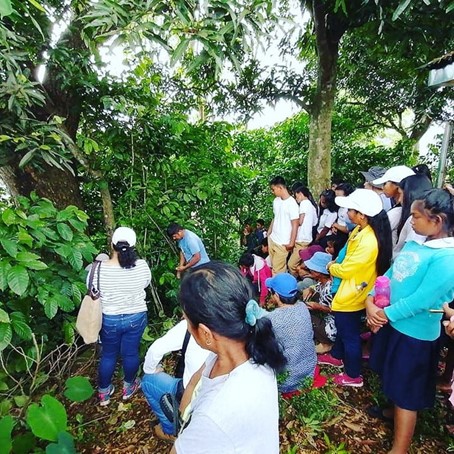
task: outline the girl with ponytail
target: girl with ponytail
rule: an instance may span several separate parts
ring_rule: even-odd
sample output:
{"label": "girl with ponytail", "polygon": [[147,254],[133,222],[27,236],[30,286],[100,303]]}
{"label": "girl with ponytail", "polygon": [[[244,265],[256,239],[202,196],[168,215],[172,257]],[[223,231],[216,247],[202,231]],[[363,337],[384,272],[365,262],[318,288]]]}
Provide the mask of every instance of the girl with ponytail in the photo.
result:
{"label": "girl with ponytail", "polygon": [[180,408],[184,416],[190,414],[190,420],[179,434],[172,452],[196,452],[200,454],[218,452],[279,453],[278,414],[278,397],[276,374],[282,370],[286,363],[285,357],[275,337],[270,320],[262,316],[267,313],[252,299],[253,291],[249,283],[236,268],[226,263],[211,261],[188,273],[181,282],[180,301],[191,334],[200,346],[212,352],[204,365],[192,378],[185,391]]}

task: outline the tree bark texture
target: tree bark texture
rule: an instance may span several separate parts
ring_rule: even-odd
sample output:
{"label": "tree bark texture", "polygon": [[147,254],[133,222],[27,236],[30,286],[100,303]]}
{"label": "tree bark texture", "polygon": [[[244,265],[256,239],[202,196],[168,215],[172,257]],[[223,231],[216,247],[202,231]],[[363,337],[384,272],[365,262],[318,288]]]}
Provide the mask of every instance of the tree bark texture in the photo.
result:
{"label": "tree bark texture", "polygon": [[336,91],[336,78],[339,41],[345,29],[335,31],[329,28],[325,3],[323,0],[313,0],[312,5],[312,17],[314,22],[318,63],[318,74],[316,91],[313,98],[310,114],[309,146],[308,155],[308,184],[316,197],[325,189],[330,187],[331,171],[331,138],[332,116]]}

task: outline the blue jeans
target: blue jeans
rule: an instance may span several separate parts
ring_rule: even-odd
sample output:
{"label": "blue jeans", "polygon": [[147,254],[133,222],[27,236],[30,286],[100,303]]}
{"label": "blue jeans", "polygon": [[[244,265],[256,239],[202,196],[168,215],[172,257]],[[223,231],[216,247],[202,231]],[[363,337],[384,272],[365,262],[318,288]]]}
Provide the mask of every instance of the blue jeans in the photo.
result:
{"label": "blue jeans", "polygon": [[161,397],[166,393],[176,394],[179,383],[182,379],[175,378],[163,372],[152,374],[145,374],[142,379],[141,388],[151,408],[157,417],[165,434],[174,435],[174,425],[165,415],[161,410],[160,401]]}
{"label": "blue jeans", "polygon": [[361,372],[361,366],[362,356],[360,332],[362,320],[365,310],[351,312],[334,312],[335,322],[337,333],[335,342],[330,353],[335,358],[343,360],[345,373],[352,378],[356,378],[360,376]]}
{"label": "blue jeans", "polygon": [[118,356],[120,353],[122,360],[124,375],[124,381],[127,383],[132,383],[136,377],[140,362],[139,357],[139,347],[141,338],[147,323],[147,312],[132,314],[110,315],[103,315],[102,327],[100,334],[102,345],[102,349],[98,373],[99,389],[102,391],[106,390],[111,384],[113,374],[115,369]]}

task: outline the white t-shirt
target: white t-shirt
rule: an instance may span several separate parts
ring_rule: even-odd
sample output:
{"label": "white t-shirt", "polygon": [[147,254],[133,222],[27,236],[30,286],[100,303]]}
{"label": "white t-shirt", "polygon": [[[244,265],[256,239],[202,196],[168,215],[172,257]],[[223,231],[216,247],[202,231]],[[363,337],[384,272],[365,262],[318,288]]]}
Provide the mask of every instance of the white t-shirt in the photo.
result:
{"label": "white t-shirt", "polygon": [[403,226],[400,232],[397,243],[393,249],[393,257],[394,259],[401,250],[407,241],[414,241],[420,244],[424,243],[427,237],[416,233],[411,225],[411,216],[409,216]]}
{"label": "white t-shirt", "polygon": [[296,242],[303,242],[307,243],[312,241],[312,229],[317,223],[317,213],[316,209],[312,203],[308,200],[301,200],[299,207],[299,213],[304,215],[304,219],[302,225],[299,226],[296,239]]}
{"label": "white t-shirt", "polygon": [[[332,226],[336,221],[338,215],[337,212],[332,212],[326,208],[325,208],[322,213],[320,217],[320,221],[318,226],[317,231],[319,234],[326,226],[326,228],[331,229]],[[327,235],[331,235],[332,233],[330,230]]]}
{"label": "white t-shirt", "polygon": [[341,226],[345,227],[351,222],[348,216],[348,208],[342,207],[340,207],[338,211],[337,224],[339,224]]}
{"label": "white t-shirt", "polygon": [[299,208],[295,199],[291,196],[284,200],[279,197],[276,197],[273,202],[273,211],[274,215],[272,231],[270,237],[273,242],[280,245],[289,244],[291,236],[292,226],[291,221],[299,218]]}
{"label": "white t-shirt", "polygon": [[216,355],[212,354],[207,359],[206,366],[201,378],[202,382],[197,395],[192,405],[193,411],[191,419],[188,425],[180,434],[175,443],[177,454],[279,454],[278,407],[278,396],[276,379],[273,371],[267,367],[254,364],[249,360],[237,367],[229,374],[210,379],[209,375],[216,361]]}
{"label": "white t-shirt", "polygon": [[400,220],[402,211],[402,207],[400,206],[396,206],[386,212],[390,223],[392,236],[392,242],[393,248],[397,243],[398,237],[397,230]]}

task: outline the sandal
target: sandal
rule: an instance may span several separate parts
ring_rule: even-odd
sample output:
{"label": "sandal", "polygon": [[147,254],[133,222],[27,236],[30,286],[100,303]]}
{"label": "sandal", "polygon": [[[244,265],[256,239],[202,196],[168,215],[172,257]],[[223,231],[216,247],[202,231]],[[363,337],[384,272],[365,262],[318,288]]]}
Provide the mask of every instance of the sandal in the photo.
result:
{"label": "sandal", "polygon": [[394,422],[394,418],[385,415],[384,413],[384,409],[378,406],[371,406],[366,409],[366,413],[370,416],[374,418],[379,419],[383,421],[388,423],[392,423]]}

